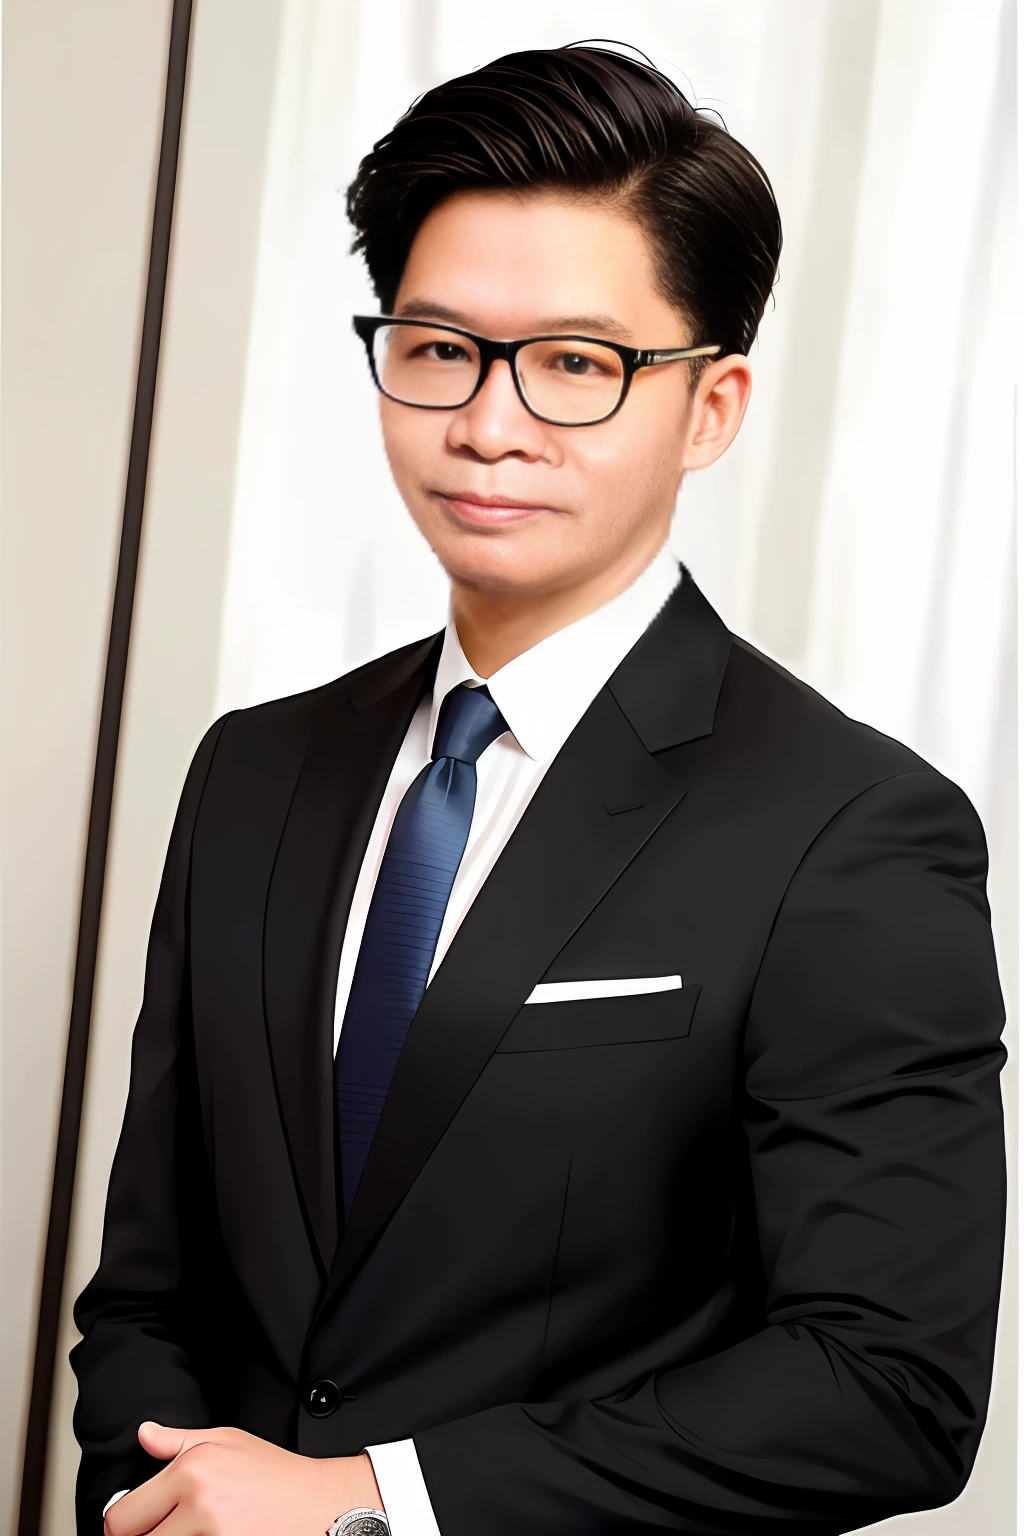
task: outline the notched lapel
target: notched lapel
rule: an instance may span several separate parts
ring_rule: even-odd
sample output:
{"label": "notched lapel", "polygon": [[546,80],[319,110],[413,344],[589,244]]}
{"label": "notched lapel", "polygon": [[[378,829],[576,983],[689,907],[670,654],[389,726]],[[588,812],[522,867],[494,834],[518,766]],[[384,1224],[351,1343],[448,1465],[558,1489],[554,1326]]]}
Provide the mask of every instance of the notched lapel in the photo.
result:
{"label": "notched lapel", "polygon": [[333,701],[312,741],[302,767],[282,833],[268,891],[263,952],[264,1012],[275,1081],[295,1178],[315,1249],[326,1277],[337,1244],[333,1090],[333,1024],[338,965],[345,924],[362,857],[389,774],[412,715],[428,681],[435,640],[404,652],[393,669],[370,668]]}
{"label": "notched lapel", "polygon": [[609,688],[650,753],[655,753],[710,734],[732,645],[731,634],[684,567],[680,583],[646,633],[625,658],[609,681]]}
{"label": "notched lapel", "polygon": [[[324,1297],[327,1302],[351,1276],[408,1191],[525,1000],[569,938],[685,793],[684,787],[652,758],[607,687],[600,693],[552,765],[461,926],[425,994],[405,1042]],[[609,815],[609,807],[628,807],[631,814]]]}

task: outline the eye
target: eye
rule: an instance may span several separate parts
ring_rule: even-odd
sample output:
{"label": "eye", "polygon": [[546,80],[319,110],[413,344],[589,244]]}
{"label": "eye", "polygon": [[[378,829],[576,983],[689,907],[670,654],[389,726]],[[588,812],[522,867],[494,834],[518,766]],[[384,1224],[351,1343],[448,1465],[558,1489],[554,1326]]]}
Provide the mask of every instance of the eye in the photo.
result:
{"label": "eye", "polygon": [[580,352],[567,351],[552,354],[549,366],[573,378],[600,377],[608,376],[613,370],[597,358]]}
{"label": "eye", "polygon": [[432,341],[415,350],[419,353],[439,362],[454,362],[469,361],[469,356],[465,349],[457,343],[445,341]]}

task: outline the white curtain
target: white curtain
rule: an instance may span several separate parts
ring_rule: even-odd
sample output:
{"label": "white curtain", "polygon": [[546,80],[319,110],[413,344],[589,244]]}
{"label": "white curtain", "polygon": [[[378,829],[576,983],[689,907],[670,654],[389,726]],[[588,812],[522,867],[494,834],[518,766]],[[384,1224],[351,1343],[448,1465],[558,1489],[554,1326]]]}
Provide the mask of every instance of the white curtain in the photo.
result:
{"label": "white curtain", "polygon": [[[1016,728],[1011,249],[1014,131],[1012,7],[1009,0],[526,0],[502,8],[470,0],[287,0],[239,457],[219,685],[222,709],[307,687],[443,623],[446,584],[391,486],[377,433],[375,397],[349,315],[376,309],[361,265],[348,255],[343,193],[360,155],[429,84],[511,50],[603,36],[638,45],[758,155],[776,186],[786,236],[779,281],[755,354],[755,397],[740,439],[723,462],[683,485],[673,542],[727,622],[855,715],[906,741],[964,786],[983,816],[992,848],[992,902],[1008,1004],[1016,1004]],[[1013,1308],[1005,1308],[994,1408],[975,1479],[956,1507],[894,1523],[907,1529],[1002,1536],[1013,1528]]]}

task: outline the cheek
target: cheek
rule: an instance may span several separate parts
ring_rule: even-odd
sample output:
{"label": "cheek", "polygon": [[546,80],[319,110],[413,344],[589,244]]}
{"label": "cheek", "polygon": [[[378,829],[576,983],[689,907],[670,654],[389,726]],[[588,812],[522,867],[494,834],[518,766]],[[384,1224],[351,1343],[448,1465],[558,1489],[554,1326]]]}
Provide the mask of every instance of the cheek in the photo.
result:
{"label": "cheek", "polygon": [[607,511],[614,515],[615,508],[621,508],[624,515],[639,504],[662,499],[666,493],[673,492],[678,482],[680,470],[681,433],[676,428],[641,420],[608,423],[603,431],[574,445],[574,457],[580,482],[605,503]]}
{"label": "cheek", "polygon": [[412,488],[427,469],[443,452],[445,429],[441,413],[413,410],[382,398],[380,406],[380,422],[386,456],[397,484],[403,489]]}

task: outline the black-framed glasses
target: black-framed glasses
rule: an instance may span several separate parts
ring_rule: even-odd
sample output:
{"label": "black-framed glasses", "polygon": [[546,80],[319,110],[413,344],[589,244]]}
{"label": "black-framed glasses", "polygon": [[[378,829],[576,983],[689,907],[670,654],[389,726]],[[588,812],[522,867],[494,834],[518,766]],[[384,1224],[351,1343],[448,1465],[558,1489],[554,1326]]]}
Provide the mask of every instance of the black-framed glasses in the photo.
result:
{"label": "black-framed glasses", "polygon": [[642,368],[718,354],[720,344],[640,351],[608,341],[577,335],[546,335],[504,342],[489,339],[454,326],[424,321],[354,315],[353,327],[365,344],[374,381],[381,392],[394,401],[422,409],[455,410],[469,403],[482,387],[494,360],[508,362],[520,398],[527,411],[545,423],[561,426],[589,426],[605,421],[622,406],[635,373]]}

